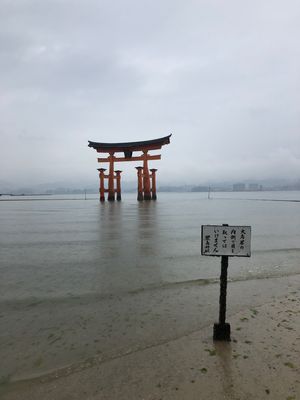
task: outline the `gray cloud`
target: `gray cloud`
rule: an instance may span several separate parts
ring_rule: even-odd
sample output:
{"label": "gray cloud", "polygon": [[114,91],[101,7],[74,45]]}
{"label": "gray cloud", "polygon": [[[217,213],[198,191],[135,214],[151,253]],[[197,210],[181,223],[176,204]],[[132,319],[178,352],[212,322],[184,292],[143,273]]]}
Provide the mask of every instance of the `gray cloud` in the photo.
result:
{"label": "gray cloud", "polygon": [[[26,0],[10,2],[1,1],[0,26],[0,130],[1,140],[0,167],[5,173],[5,180],[16,182],[66,180],[77,176],[90,181],[97,166],[95,153],[87,147],[87,140],[116,141],[145,140],[173,133],[171,145],[163,149],[163,160],[157,165],[160,170],[159,179],[172,182],[183,179],[187,183],[225,179],[254,179],[273,177],[299,177],[300,119],[300,50],[298,46],[300,7],[297,1],[254,1],[250,3],[235,1],[165,1],[160,3],[151,1],[40,1]],[[133,165],[124,166],[130,179],[134,176]]]}

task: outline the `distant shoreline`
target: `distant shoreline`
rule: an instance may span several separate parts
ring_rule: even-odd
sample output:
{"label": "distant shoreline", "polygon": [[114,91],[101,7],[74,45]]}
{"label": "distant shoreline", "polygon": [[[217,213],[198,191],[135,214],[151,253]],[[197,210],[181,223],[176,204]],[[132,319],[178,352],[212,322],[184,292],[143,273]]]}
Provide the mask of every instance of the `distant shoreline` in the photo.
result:
{"label": "distant shoreline", "polygon": [[[198,193],[205,194],[209,193],[212,195],[215,193],[227,193],[238,194],[255,193],[259,194],[269,192],[277,193],[280,192],[300,192],[300,188],[291,188],[287,189],[277,188],[265,188],[262,190],[233,190],[218,188],[211,188],[211,190],[198,190],[179,188],[167,187],[162,187],[157,189],[157,193],[172,193],[170,194],[193,193],[191,194]],[[25,193],[27,192],[19,193],[0,193],[0,198],[5,196],[10,197],[27,197],[50,196],[58,196],[83,195],[81,196],[90,195],[98,195],[98,191],[88,190],[87,188],[86,193],[84,190],[80,190],[61,191],[56,192],[52,191],[48,193]],[[136,192],[136,189],[124,189],[121,191],[125,194],[131,194]]]}
{"label": "distant shoreline", "polygon": [[[64,198],[63,197],[57,198],[53,197],[49,198],[46,196],[72,196],[72,194],[63,195],[63,194],[59,195],[49,194],[51,195],[46,194],[10,195],[0,195],[0,202],[11,202],[34,201],[71,201],[94,200],[99,200],[95,197],[82,197],[74,198],[76,197]],[[244,201],[249,201],[272,202],[281,202],[296,203],[300,203],[300,200],[296,199],[273,199],[261,198],[263,199],[257,198],[244,198],[222,197],[216,198],[210,198],[208,199],[204,198],[201,200],[217,201],[221,200]],[[8,196],[14,198],[1,198],[1,196]],[[186,193],[196,193],[194,192],[183,192]],[[160,193],[166,193],[165,191]],[[17,198],[21,196],[23,198]],[[44,198],[39,198],[41,196]],[[34,197],[36,198],[29,198]]]}

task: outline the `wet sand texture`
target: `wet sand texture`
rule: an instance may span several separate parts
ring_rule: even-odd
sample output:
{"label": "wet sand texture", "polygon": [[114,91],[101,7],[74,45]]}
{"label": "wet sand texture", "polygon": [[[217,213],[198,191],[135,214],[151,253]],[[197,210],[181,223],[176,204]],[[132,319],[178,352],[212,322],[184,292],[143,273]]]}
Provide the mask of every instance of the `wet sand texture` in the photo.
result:
{"label": "wet sand texture", "polygon": [[128,354],[90,367],[79,370],[70,374],[63,374],[57,378],[55,373],[42,378],[11,384],[2,384],[0,393],[3,400],[36,399],[51,400],[83,399],[96,400],[175,399],[214,399],[255,400],[259,399],[286,400],[300,399],[300,290],[289,289],[286,296],[261,306],[241,311],[230,318],[232,329],[232,343],[213,343],[211,326],[172,341]]}
{"label": "wet sand texture", "polygon": [[[13,382],[45,375],[52,371],[63,370],[73,371],[81,368],[81,365],[89,366],[128,354],[175,340],[213,324],[218,315],[219,283],[205,285],[201,280],[164,285],[117,296],[79,296],[69,299],[44,299],[25,301],[0,302],[1,327],[0,348],[1,357],[6,363],[0,363],[0,382]],[[227,313],[228,317],[244,309],[251,308],[271,301],[274,296],[283,297],[288,289],[297,290],[300,286],[300,275],[288,277],[230,282],[228,286],[228,298]]]}

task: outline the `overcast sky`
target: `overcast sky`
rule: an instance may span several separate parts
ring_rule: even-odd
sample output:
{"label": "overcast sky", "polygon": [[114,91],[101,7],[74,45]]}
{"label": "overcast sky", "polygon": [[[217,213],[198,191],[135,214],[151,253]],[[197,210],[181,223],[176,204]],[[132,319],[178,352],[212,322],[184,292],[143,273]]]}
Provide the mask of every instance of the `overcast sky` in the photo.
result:
{"label": "overcast sky", "polygon": [[[250,1],[142,0],[0,0],[0,133],[1,139],[0,162],[0,181],[24,184],[59,181],[72,182],[92,182],[97,179],[96,151],[87,147],[87,140],[106,142],[146,140],[164,136],[172,132],[171,144],[162,148],[162,160],[153,162],[151,166],[158,168],[159,183],[198,183],[228,180],[279,178],[300,179],[300,1],[254,0]],[[116,165],[125,171],[123,179],[134,180],[136,163]]]}

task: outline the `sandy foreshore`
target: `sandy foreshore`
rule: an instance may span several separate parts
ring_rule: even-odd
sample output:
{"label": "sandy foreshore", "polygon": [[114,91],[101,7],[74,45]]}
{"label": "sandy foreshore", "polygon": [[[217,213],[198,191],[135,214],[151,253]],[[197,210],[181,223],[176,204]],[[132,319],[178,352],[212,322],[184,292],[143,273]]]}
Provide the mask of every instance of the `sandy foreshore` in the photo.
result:
{"label": "sandy foreshore", "polygon": [[176,399],[215,399],[232,399],[249,400],[253,399],[292,400],[300,399],[300,289],[288,288],[285,297],[276,299],[261,306],[240,311],[229,318],[232,330],[232,341],[228,343],[213,343],[212,338],[212,325],[175,340],[137,351],[135,351],[107,361],[84,366],[71,372],[66,370],[35,379],[1,385],[0,394],[2,400],[64,400],[73,399],[110,400],[147,399],[151,400]]}

